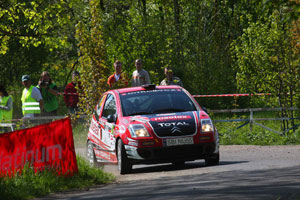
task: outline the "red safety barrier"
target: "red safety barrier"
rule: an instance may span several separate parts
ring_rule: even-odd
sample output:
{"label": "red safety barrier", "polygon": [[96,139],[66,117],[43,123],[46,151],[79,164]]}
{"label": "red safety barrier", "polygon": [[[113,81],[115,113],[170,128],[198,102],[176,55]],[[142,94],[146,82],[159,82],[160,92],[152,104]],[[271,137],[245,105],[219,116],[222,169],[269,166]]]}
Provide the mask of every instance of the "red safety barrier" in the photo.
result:
{"label": "red safety barrier", "polygon": [[12,175],[17,171],[23,168],[26,163],[29,163],[37,171],[50,167],[55,168],[60,175],[72,175],[78,172],[76,157],[73,138],[71,123],[69,118],[65,118],[53,122],[9,133],[0,134],[0,176]]}
{"label": "red safety barrier", "polygon": [[272,94],[270,93],[257,93],[253,94],[224,94],[208,95],[191,95],[194,97],[231,97],[246,96],[267,96]]}

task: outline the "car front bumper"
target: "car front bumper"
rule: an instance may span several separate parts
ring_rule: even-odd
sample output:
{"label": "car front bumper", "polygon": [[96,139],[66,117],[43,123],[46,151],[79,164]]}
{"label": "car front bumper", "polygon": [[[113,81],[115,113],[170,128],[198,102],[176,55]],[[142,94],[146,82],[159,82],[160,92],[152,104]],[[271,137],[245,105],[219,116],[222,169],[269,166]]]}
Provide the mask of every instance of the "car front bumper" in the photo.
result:
{"label": "car front bumper", "polygon": [[190,161],[200,159],[204,159],[215,155],[219,153],[219,147],[217,143],[204,143],[202,144],[186,145],[167,147],[139,148],[129,145],[125,145],[127,156],[133,164],[148,164],[163,163],[179,161]]}

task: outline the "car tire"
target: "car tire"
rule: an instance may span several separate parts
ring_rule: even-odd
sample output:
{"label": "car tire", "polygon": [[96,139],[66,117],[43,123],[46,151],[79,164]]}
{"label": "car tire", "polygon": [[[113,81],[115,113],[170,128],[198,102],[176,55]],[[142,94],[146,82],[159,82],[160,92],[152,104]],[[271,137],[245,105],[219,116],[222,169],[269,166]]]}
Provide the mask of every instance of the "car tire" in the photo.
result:
{"label": "car tire", "polygon": [[207,166],[212,166],[217,165],[219,164],[219,160],[220,158],[219,153],[215,154],[214,154],[210,156],[207,158],[205,158],[205,162]]}
{"label": "car tire", "polygon": [[87,158],[90,165],[91,166],[95,166],[93,167],[97,166],[97,163],[93,147],[93,143],[90,141],[88,141],[87,144],[87,153],[86,151],[87,155]]}
{"label": "car tire", "polygon": [[172,162],[172,165],[176,168],[180,168],[184,167],[185,163],[185,161],[176,161]]}
{"label": "car tire", "polygon": [[130,162],[127,157],[125,148],[123,143],[121,139],[118,140],[117,148],[117,152],[118,166],[121,175],[122,174],[126,174],[131,172],[132,168],[132,164]]}

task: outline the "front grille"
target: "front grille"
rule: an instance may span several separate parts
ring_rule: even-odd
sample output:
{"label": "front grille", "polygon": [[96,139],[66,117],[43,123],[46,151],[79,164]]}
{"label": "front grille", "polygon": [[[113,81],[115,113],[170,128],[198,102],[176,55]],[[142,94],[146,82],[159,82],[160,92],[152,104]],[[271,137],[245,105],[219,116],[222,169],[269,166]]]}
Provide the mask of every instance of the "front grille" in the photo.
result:
{"label": "front grille", "polygon": [[155,130],[155,134],[159,137],[177,137],[186,136],[193,135],[195,132],[195,130],[185,130],[181,132],[172,132],[169,130],[162,130],[164,131],[159,130]]}

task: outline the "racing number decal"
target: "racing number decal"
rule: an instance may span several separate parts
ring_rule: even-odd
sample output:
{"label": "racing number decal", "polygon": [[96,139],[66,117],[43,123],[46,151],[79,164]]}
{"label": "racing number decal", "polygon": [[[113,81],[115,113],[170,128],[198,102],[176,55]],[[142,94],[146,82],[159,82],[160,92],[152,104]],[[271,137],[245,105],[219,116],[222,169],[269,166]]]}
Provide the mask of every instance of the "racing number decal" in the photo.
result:
{"label": "racing number decal", "polygon": [[108,149],[112,151],[116,150],[115,149],[115,144],[114,131],[115,125],[111,123],[107,123],[109,122],[105,123],[104,128],[100,128],[102,129],[101,141],[106,145],[107,145]]}

